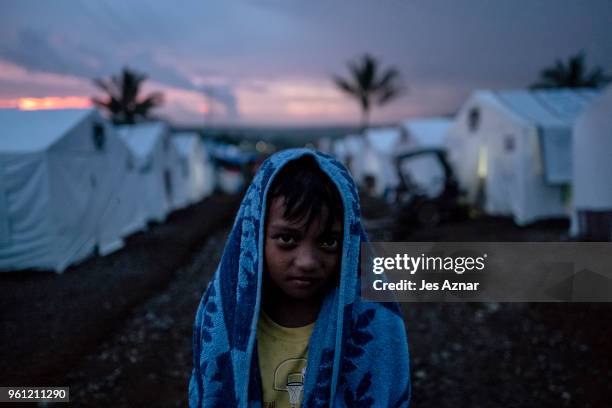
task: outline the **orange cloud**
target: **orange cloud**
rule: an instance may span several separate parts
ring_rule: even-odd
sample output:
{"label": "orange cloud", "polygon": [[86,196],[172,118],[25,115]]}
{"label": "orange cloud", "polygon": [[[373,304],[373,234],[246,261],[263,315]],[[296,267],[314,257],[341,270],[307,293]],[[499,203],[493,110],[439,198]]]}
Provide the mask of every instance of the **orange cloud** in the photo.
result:
{"label": "orange cloud", "polygon": [[21,110],[61,109],[72,108],[83,109],[92,106],[92,103],[89,97],[81,96],[51,97],[35,98],[31,98],[27,97],[14,99],[0,99],[0,108],[17,108]]}

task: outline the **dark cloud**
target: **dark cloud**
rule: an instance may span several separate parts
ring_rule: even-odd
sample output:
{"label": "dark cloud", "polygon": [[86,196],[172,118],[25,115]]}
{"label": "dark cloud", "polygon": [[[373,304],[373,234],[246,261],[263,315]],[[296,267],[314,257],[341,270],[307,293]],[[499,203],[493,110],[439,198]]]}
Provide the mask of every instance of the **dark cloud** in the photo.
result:
{"label": "dark cloud", "polygon": [[27,68],[45,72],[73,74],[78,70],[81,74],[83,69],[80,65],[70,60],[70,56],[59,52],[50,44],[48,34],[46,35],[30,28],[24,28],[19,30],[17,37],[15,42],[8,44],[4,43],[0,44],[0,57]]}
{"label": "dark cloud", "polygon": [[[176,69],[156,60],[149,50],[143,50],[131,53],[123,58],[111,57],[103,51],[94,50],[90,45],[80,43],[74,46],[65,42],[60,35],[50,33],[45,35],[33,29],[25,28],[18,32],[17,41],[7,44],[0,44],[0,58],[14,63],[35,72],[44,72],[75,76],[89,79],[108,76],[117,72],[125,66],[146,73],[149,77],[163,84],[180,88],[194,90],[198,89],[188,77],[179,73]],[[228,93],[229,89],[223,92]]]}

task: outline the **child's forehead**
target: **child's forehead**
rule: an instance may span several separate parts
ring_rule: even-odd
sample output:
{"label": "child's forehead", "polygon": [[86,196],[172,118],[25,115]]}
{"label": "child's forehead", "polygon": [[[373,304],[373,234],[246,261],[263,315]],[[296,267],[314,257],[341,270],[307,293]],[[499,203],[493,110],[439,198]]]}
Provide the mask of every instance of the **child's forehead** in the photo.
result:
{"label": "child's forehead", "polygon": [[[285,196],[277,196],[270,201],[267,212],[266,221],[266,226],[281,227],[289,227],[302,230],[313,228],[318,231],[323,229],[327,223],[328,216],[331,216],[329,208],[323,204],[320,213],[314,215],[309,223],[309,213],[299,214],[295,217],[287,218],[285,215],[286,204],[285,206]],[[342,223],[338,216],[335,218],[330,226],[334,230],[342,228]]]}

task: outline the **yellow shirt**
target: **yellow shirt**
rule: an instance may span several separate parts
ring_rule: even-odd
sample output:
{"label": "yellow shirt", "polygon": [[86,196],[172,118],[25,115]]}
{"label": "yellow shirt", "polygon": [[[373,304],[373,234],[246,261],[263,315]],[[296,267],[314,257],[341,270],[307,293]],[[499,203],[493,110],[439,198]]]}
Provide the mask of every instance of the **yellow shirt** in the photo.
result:
{"label": "yellow shirt", "polygon": [[308,343],[315,323],[306,326],[295,328],[288,328],[279,325],[271,319],[262,311],[258,322],[257,337],[258,353],[261,377],[262,378],[263,408],[299,408],[303,397],[303,388],[307,359]]}

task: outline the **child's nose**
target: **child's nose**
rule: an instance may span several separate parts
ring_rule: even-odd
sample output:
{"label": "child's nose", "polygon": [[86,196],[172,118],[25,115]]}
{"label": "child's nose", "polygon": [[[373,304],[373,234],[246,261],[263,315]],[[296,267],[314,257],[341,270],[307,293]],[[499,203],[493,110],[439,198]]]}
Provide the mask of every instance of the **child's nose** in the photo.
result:
{"label": "child's nose", "polygon": [[314,248],[309,245],[302,245],[296,255],[295,264],[299,269],[306,271],[311,271],[317,268],[319,263],[316,248]]}

